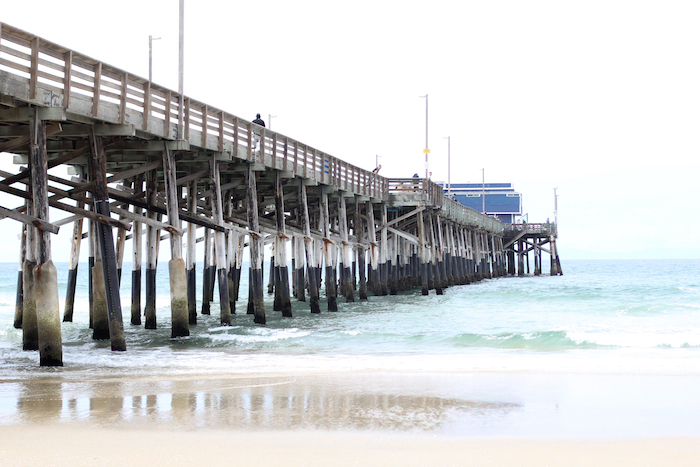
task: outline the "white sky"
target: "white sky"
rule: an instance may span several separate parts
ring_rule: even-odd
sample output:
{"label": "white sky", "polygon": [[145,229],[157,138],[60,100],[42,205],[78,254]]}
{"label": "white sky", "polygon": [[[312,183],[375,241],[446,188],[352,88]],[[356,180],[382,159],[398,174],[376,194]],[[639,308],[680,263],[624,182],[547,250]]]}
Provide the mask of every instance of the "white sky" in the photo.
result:
{"label": "white sky", "polygon": [[[480,182],[483,167],[487,182],[511,182],[520,193],[531,223],[553,218],[553,187],[559,187],[560,248],[624,252],[649,248],[697,246],[700,239],[700,222],[696,213],[699,197],[700,57],[700,3],[692,1],[434,1],[426,2],[372,1],[336,2],[300,0],[249,2],[185,1],[185,94],[252,121],[258,111],[266,121],[273,114],[272,129],[357,165],[372,170],[377,154],[385,177],[407,177],[424,173],[425,93],[429,95],[430,168],[436,181],[447,179],[447,139],[451,137],[451,182]],[[1,0],[0,20],[135,74],[148,77],[148,34],[163,38],[154,42],[154,82],[177,90],[178,0],[123,0],[116,2],[35,0],[30,4]],[[65,226],[54,243],[54,260],[68,260],[70,226]],[[1,234],[7,235],[20,224],[5,219]],[[16,261],[14,249],[0,261]]]}

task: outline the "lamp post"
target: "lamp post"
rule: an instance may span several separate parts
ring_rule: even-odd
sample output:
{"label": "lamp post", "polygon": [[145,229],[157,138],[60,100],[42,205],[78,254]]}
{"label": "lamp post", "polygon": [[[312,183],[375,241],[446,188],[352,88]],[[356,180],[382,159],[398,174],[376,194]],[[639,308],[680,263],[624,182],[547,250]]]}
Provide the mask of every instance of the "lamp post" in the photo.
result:
{"label": "lamp post", "polygon": [[558,201],[557,188],[554,188],[554,219],[555,229],[558,222],[558,218],[557,220],[558,212],[558,205],[557,207]]}
{"label": "lamp post", "polygon": [[152,58],[153,54],[152,51],[153,41],[155,40],[159,40],[162,38],[160,37],[155,38],[151,35],[149,35],[149,81],[153,82],[152,81]]}
{"label": "lamp post", "polygon": [[448,140],[448,165],[447,182],[447,186],[448,198],[451,198],[451,189],[450,176],[451,172],[450,163],[451,158],[450,155],[450,141],[451,137],[449,135],[448,137],[444,138]]}
{"label": "lamp post", "polygon": [[179,96],[178,119],[178,135],[179,139],[184,139],[184,127],[183,123],[184,117],[184,85],[183,81],[184,77],[184,0],[179,0],[179,45],[178,68],[178,90]]}
{"label": "lamp post", "polygon": [[430,151],[428,143],[428,94],[422,96],[418,96],[421,98],[425,98],[426,106],[426,119],[425,117],[426,125],[426,139],[424,152],[425,154],[425,178],[428,179],[429,167],[428,159],[428,155]]}
{"label": "lamp post", "polygon": [[485,181],[484,168],[482,168],[482,212],[485,216],[486,215],[485,206]]}
{"label": "lamp post", "polygon": [[272,118],[276,118],[276,116],[269,114],[268,113],[268,118],[269,128],[271,131],[272,123]]}

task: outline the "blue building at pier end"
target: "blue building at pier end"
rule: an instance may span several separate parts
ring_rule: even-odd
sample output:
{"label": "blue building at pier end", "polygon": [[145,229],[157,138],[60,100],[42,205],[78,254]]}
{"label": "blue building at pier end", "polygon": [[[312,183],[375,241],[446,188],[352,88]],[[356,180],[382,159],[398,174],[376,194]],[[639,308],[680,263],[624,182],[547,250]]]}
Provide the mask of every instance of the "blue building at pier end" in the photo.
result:
{"label": "blue building at pier end", "polygon": [[[461,204],[475,210],[495,217],[500,221],[504,223],[515,223],[522,215],[522,195],[514,190],[511,183],[456,183],[450,185],[449,191],[451,196]],[[443,190],[446,196],[448,196],[448,190],[446,184],[442,181]]]}

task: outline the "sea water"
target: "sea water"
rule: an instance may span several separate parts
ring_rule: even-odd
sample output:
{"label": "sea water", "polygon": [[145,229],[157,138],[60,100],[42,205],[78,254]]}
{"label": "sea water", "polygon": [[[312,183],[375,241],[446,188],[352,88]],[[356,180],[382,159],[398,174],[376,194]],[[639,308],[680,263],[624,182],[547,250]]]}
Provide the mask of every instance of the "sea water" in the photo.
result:
{"label": "sea water", "polygon": [[[700,434],[696,397],[700,381],[700,260],[635,260],[562,261],[564,276],[506,277],[446,288],[443,295],[422,296],[419,288],[392,295],[347,303],[339,297],[339,312],[327,312],[322,291],[321,314],[311,315],[308,303],[293,300],[293,318],[284,318],[272,309],[272,295],[265,295],[267,325],[256,325],[246,311],[247,274],[242,275],[241,294],[231,326],[220,326],[218,300],[212,304],[211,315],[200,315],[188,338],[171,338],[167,268],[160,267],[157,278],[157,330],[130,325],[130,269],[125,264],[121,295],[127,347],[127,352],[112,352],[108,341],[93,341],[88,324],[87,265],[80,264],[73,323],[62,324],[64,368],[39,368],[39,353],[22,351],[22,331],[13,328],[16,294],[17,264],[0,264],[0,406],[0,416],[19,413],[17,402],[28,386],[21,385],[51,379],[61,384],[130,379],[165,379],[230,375],[254,377],[258,375],[355,375],[352,379],[324,380],[326,385],[340,387],[340,393],[367,393],[381,374],[438,375],[429,379],[410,379],[394,393],[412,390],[415,397],[441,393],[434,407],[473,407],[473,416],[442,417],[442,424],[460,433],[526,434],[533,433],[555,434],[565,426],[589,427],[583,435],[600,434],[597,419],[583,415],[597,410],[611,418],[604,425],[614,433],[661,434]],[[663,400],[676,405],[663,410],[665,422],[649,420],[631,425],[629,416],[609,416],[614,405],[619,413],[647,412],[653,407],[665,407]],[[58,264],[61,313],[65,296],[68,264]],[[420,401],[400,409],[412,413],[397,424],[412,421]],[[540,399],[554,387],[558,394],[541,403]],[[566,421],[559,412],[567,403],[570,411]],[[625,426],[616,431],[618,420],[625,420]],[[201,309],[201,294],[198,290],[198,313]],[[197,282],[201,290],[201,264]],[[495,415],[484,418],[484,410]]]}
{"label": "sea water", "polygon": [[[307,303],[293,300],[293,318],[284,318],[272,309],[272,295],[265,295],[267,325],[255,325],[251,315],[246,315],[247,275],[243,274],[240,296],[231,326],[220,326],[218,300],[211,304],[211,315],[200,315],[188,338],[170,339],[169,283],[165,266],[157,271],[157,330],[130,325],[130,265],[124,265],[121,297],[128,352],[110,352],[109,341],[93,341],[88,324],[87,264],[80,264],[73,323],[62,323],[64,369],[50,371],[106,373],[219,371],[223,369],[239,372],[358,370],[455,371],[484,370],[528,371],[662,372],[700,373],[700,260],[599,261],[563,261],[564,276],[506,277],[446,288],[443,295],[422,296],[419,288],[392,296],[370,296],[368,300],[349,303],[339,297],[339,312],[326,312],[322,286],[320,315],[311,314]],[[22,331],[13,328],[16,297],[17,265],[0,263],[0,377],[38,372],[38,353],[22,351]],[[67,277],[67,264],[58,264],[59,291],[62,314]],[[198,286],[198,314],[201,310],[201,264]]]}

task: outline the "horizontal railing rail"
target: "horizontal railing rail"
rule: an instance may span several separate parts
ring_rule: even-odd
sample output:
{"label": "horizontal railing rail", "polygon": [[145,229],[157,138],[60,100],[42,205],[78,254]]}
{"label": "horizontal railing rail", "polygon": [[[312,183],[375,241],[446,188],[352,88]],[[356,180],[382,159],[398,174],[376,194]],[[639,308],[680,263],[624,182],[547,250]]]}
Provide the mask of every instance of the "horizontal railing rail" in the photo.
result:
{"label": "horizontal railing rail", "polygon": [[523,232],[526,234],[536,234],[557,235],[557,225],[554,223],[517,223],[515,224],[504,224],[504,232],[507,234],[517,234]]}
{"label": "horizontal railing rail", "polygon": [[425,202],[441,210],[442,214],[453,220],[497,233],[503,232],[503,224],[445,197],[441,186],[425,179],[387,179],[375,173],[362,169],[279,133],[270,130],[127,72],[6,24],[0,22],[0,77],[20,86],[5,86],[17,91],[12,97],[40,106],[62,107],[74,114],[113,124],[128,124],[145,133],[164,139],[183,139],[195,147],[228,154],[233,158],[262,163],[266,166],[290,172],[342,190],[384,201],[388,200],[390,192],[407,192],[421,195]]}
{"label": "horizontal railing rail", "polygon": [[468,225],[494,233],[502,234],[503,230],[503,224],[496,219],[485,215],[471,208],[465,206],[456,201],[451,199],[444,195],[442,186],[427,179],[412,177],[413,178],[395,179],[389,179],[388,184],[389,194],[400,195],[404,195],[409,194],[418,196],[426,205],[430,205],[439,209],[441,214],[449,219],[462,224]]}
{"label": "horizontal railing rail", "polygon": [[0,70],[28,83],[27,96],[16,96],[38,105],[63,107],[74,113],[111,123],[134,125],[137,129],[164,139],[184,139],[194,146],[213,151],[229,153],[233,157],[254,162],[261,162],[271,167],[291,172],[343,190],[383,200],[388,190],[386,179],[280,134],[186,96],[127,72],[6,24],[0,22]]}

